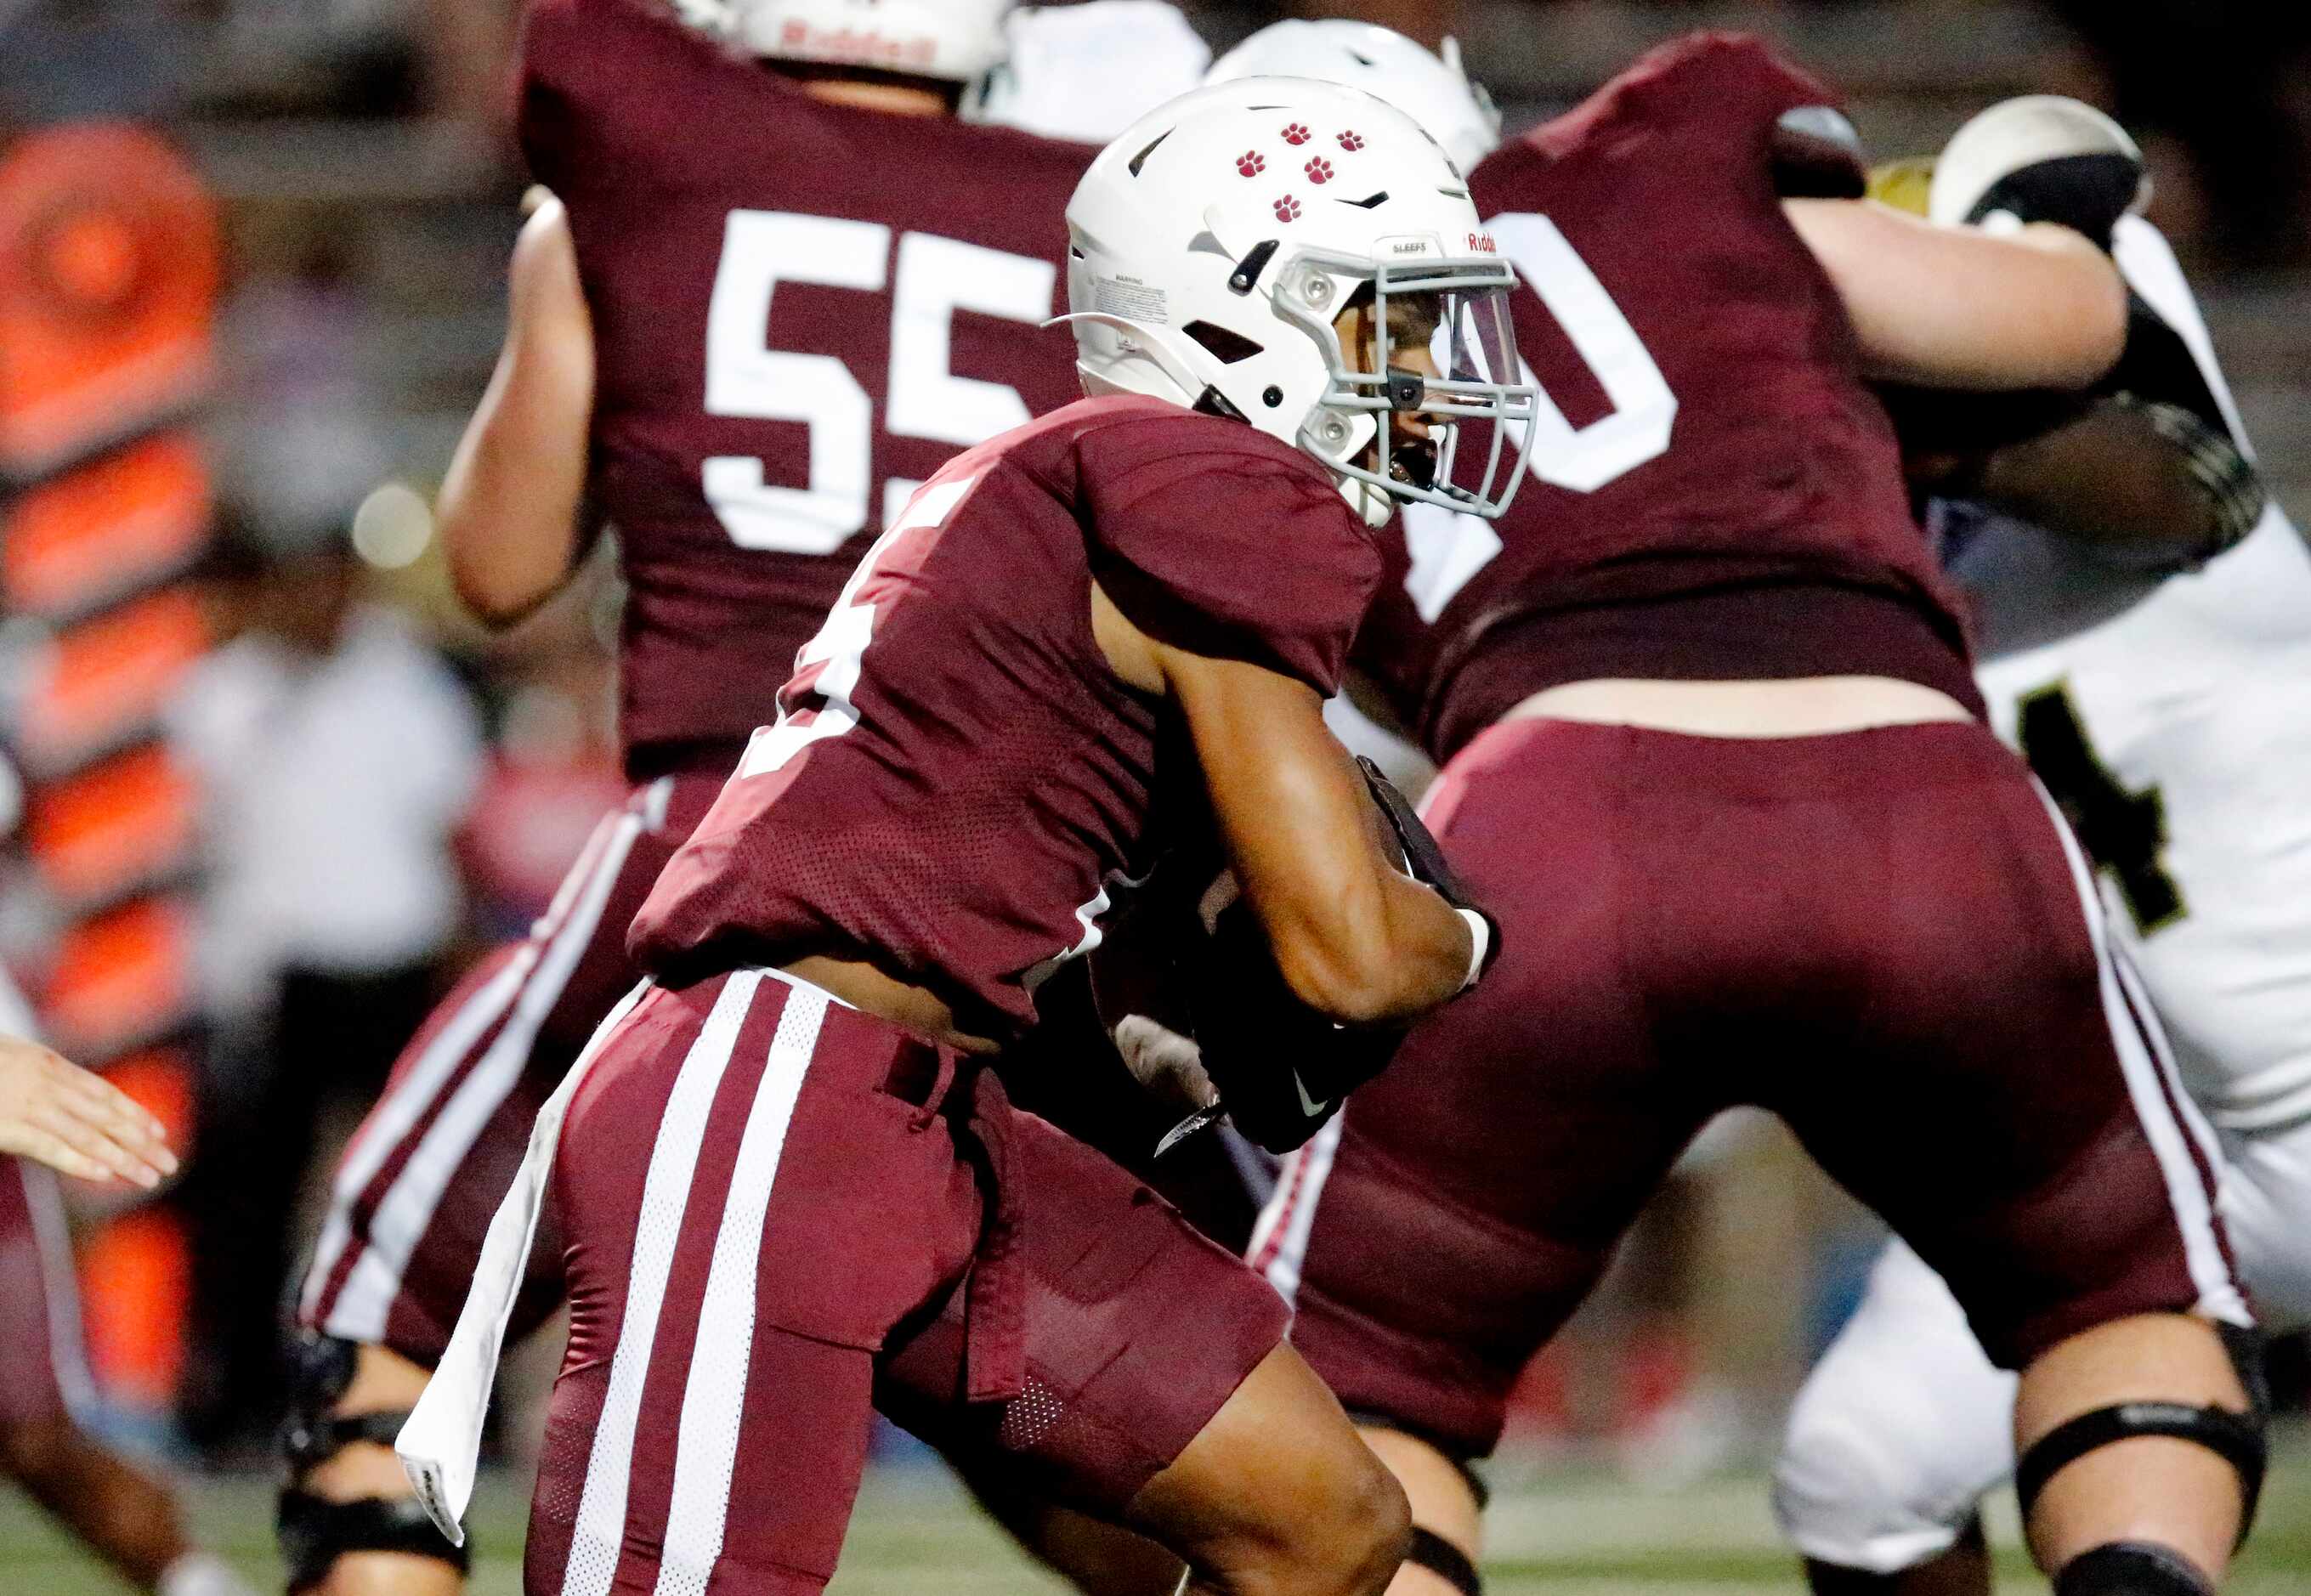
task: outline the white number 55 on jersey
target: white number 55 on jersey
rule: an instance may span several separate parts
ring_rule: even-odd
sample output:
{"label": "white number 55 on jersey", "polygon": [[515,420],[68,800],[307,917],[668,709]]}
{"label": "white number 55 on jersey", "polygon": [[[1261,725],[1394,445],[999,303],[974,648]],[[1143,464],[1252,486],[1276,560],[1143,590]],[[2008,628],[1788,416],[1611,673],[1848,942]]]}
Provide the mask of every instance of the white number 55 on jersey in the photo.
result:
{"label": "white number 55 on jersey", "polygon": [[[892,229],[855,220],[740,209],[729,214],[707,320],[704,407],[710,414],[806,423],[809,428],[807,488],[769,484],[759,457],[722,456],[703,462],[703,494],[732,540],[741,547],[824,556],[867,528],[871,510],[885,524],[920,484],[898,478],[885,484],[879,508],[871,503],[874,400],[846,363],[835,355],[778,351],[766,345],[772,296],[781,281],[880,293],[892,280]],[[953,313],[959,308],[1034,327],[1050,316],[1057,270],[1051,263],[917,231],[897,242],[885,428],[890,434],[972,446],[1030,419],[1025,404],[1009,386],[955,376],[948,369]]]}

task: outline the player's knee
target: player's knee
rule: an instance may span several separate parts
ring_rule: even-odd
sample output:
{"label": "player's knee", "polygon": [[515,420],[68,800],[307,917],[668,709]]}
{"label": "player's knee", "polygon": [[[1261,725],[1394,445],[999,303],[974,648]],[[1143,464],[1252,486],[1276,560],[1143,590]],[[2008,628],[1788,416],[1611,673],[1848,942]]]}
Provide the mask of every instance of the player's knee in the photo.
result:
{"label": "player's knee", "polygon": [[1400,1481],[1369,1452],[1335,1499],[1334,1522],[1322,1533],[1333,1554],[1330,1576],[1308,1588],[1348,1596],[1374,1596],[1385,1590],[1411,1548],[1413,1529],[1408,1502]]}
{"label": "player's knee", "polygon": [[1803,1556],[1813,1561],[1883,1575],[1911,1567],[1948,1549],[1962,1532],[1973,1503],[1947,1513],[1923,1470],[1890,1442],[1914,1435],[1910,1426],[1871,1424],[1827,1402],[1800,1398],[1774,1470],[1773,1506],[1785,1536]]}
{"label": "player's knee", "polygon": [[1283,1596],[1379,1596],[1401,1564],[1411,1543],[1410,1510],[1403,1489],[1391,1471],[1359,1444],[1326,1468],[1314,1488],[1297,1493],[1288,1510],[1269,1514],[1258,1529],[1225,1546],[1211,1548],[1202,1571],[1223,1588]]}
{"label": "player's knee", "polygon": [[[2090,1348],[2084,1335],[2045,1360],[2065,1362],[2047,1374],[2045,1382],[2066,1393],[2108,1378],[2100,1372],[2114,1346],[2141,1353],[2141,1362],[2160,1365],[2177,1390],[2192,1390],[2200,1400],[2163,1400],[2120,1391],[2120,1400],[2072,1415],[2038,1434],[2017,1461],[2013,1484],[2026,1523],[2035,1522],[2042,1496],[2066,1469],[2108,1448],[2147,1437],[2186,1442],[2226,1463],[2237,1478],[2237,1542],[2243,1543],[2254,1521],[2268,1461],[2269,1392],[2259,1336],[2243,1328],[2176,1318],[2134,1321],[2113,1331],[2089,1332],[2099,1343]],[[2228,1382],[2210,1379],[2204,1354],[2209,1337],[2228,1365]],[[2225,1382],[2246,1398],[2245,1410],[2204,1397]]]}
{"label": "player's knee", "polygon": [[360,1553],[392,1553],[433,1559],[463,1574],[469,1555],[442,1536],[417,1501],[391,1450],[393,1438],[408,1416],[405,1407],[368,1407],[377,1390],[402,1386],[392,1367],[401,1360],[361,1359],[366,1349],[334,1338],[308,1333],[293,1347],[292,1396],[280,1439],[288,1478],[278,1500],[275,1532],[292,1592],[314,1591],[327,1581],[341,1557]]}
{"label": "player's knee", "polygon": [[2054,1596],[2213,1596],[2214,1583],[2190,1561],[2169,1548],[2146,1543],[2123,1542],[2097,1547],[2070,1560],[2055,1581]]}

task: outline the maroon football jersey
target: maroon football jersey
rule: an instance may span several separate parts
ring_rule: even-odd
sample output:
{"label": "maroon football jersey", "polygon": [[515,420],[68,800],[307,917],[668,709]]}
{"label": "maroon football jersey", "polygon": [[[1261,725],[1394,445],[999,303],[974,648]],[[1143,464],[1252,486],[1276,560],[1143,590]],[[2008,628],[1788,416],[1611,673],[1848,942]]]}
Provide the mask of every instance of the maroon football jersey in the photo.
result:
{"label": "maroon football jersey", "polygon": [[633,925],[632,946],[645,967],[674,982],[742,964],[778,964],[811,953],[862,958],[939,993],[972,1024],[1003,1034],[1033,1023],[1032,991],[1042,975],[1096,944],[1111,878],[1138,876],[1188,824],[1151,823],[1156,794],[1194,785],[1193,763],[1150,699],[1116,680],[1091,631],[1093,581],[1150,636],[1204,655],[1246,659],[1331,693],[1382,569],[1375,540],[1311,458],[1242,423],[1135,397],[1082,401],[958,458],[922,489],[859,565],[780,696],[780,721],[758,732],[707,818],[667,868]]}
{"label": "maroon football jersey", "polygon": [[594,329],[597,371],[589,487],[617,533],[630,589],[622,654],[622,724],[631,775],[708,757],[728,765],[751,730],[772,718],[772,695],[885,516],[957,452],[1079,397],[1068,333],[1036,325],[1064,309],[1065,205],[1094,150],[1004,129],[833,105],[682,24],[657,0],[536,0],[526,22],[519,129],[532,170],[566,205]]}
{"label": "maroon football jersey", "polygon": [[[1581,676],[1762,676],[1847,673],[1922,676],[1970,696],[1959,625],[1910,510],[1886,413],[1861,379],[1855,337],[1835,290],[1784,217],[1775,186],[1774,127],[1786,110],[1833,103],[1827,92],[1751,39],[1710,33],[1656,49],[1575,110],[1499,149],[1471,174],[1473,196],[1522,279],[1513,307],[1518,345],[1545,396],[1521,495],[1499,523],[1415,505],[1391,542],[1393,572],[1356,650],[1440,759],[1533,691]],[[1733,601],[1698,608],[1685,601],[1714,594]]]}

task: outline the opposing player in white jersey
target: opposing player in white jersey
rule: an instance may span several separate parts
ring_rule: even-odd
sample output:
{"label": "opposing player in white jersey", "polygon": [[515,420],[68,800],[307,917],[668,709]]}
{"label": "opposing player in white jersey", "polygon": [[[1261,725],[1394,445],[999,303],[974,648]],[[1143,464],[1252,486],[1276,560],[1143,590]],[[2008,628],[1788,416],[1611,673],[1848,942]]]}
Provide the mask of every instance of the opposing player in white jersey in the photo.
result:
{"label": "opposing player in white jersey", "polygon": [[[1936,506],[1949,564],[1975,598],[1981,685],[1999,733],[2025,752],[2092,855],[2135,1003],[2148,1002],[2165,1023],[2191,1095],[2216,1126],[2226,1159],[2219,1199],[2238,1264],[2265,1326],[2283,1330],[2311,1321],[2311,815],[2300,800],[2300,772],[2311,761],[2311,555],[2276,503],[2256,504],[2243,431],[2194,299],[2164,238],[2107,188],[2113,252],[2139,301],[2129,361],[2158,419],[2205,485],[2206,526],[2177,529],[2184,547],[2212,531],[2205,561],[2148,567],[2099,541],[1951,503]],[[1862,1307],[1814,1373],[1797,1402],[1776,1478],[1776,1509],[1820,1596],[1987,1596],[1993,1583],[1977,1514],[1982,1497],[2013,1471],[2014,1378],[1991,1365],[1943,1281],[1898,1242],[1879,1261]],[[1997,212],[2081,201],[2080,179],[2126,182],[2134,146],[2113,123],[2077,103],[2036,97],[1995,107],[1969,124],[1939,159],[1926,205],[1936,221],[1999,224]]]}

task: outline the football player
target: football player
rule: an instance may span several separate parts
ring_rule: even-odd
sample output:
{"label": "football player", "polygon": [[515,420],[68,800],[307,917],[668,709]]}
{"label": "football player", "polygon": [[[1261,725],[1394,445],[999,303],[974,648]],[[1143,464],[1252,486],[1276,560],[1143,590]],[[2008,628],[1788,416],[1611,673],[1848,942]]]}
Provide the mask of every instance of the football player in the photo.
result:
{"label": "football player", "polygon": [[[1378,1592],[1404,1552],[1401,1495],[1284,1339],[1285,1305],[1252,1274],[1111,1163],[1005,1102],[1002,1049],[1034,1024],[1036,986],[1099,941],[1112,885],[1215,833],[1237,890],[1212,912],[1228,979],[1265,964],[1267,1012],[1300,1015],[1308,1046],[1254,1064],[1287,1097],[1333,1102],[1382,1059],[1397,1026],[1478,984],[1496,941],[1400,798],[1360,775],[1321,718],[1382,566],[1373,530],[1410,500],[1499,515],[1515,480],[1500,442],[1531,431],[1533,389],[1518,382],[1502,265],[1457,173],[1415,123],[1365,93],[1274,78],[1206,88],[1150,113],[1095,160],[1068,205],[1069,299],[1086,399],[962,455],[920,488],[859,563],[710,814],[671,860],[635,920],[633,944],[650,973],[545,1109],[449,1348],[399,1444],[432,1512],[452,1527],[469,1490],[498,1330],[519,1291],[522,1253],[549,1198],[569,1269],[572,1330],[548,1425],[527,1555],[529,1592],[815,1592],[831,1574],[864,1460],[870,1401],[951,1454],[992,1458],[1068,1504],[1142,1529],[1187,1560],[1196,1591]],[[1484,427],[1495,445],[1456,475],[1462,426]]]}
{"label": "football player", "polygon": [[[1008,0],[757,0],[674,11],[654,0],[538,0],[523,39],[519,129],[534,175],[551,189],[516,244],[505,348],[444,484],[440,522],[458,593],[484,619],[510,624],[559,590],[586,551],[589,528],[613,523],[629,595],[622,639],[620,722],[632,802],[603,823],[528,942],[493,955],[447,999],[398,1060],[389,1086],[344,1156],[305,1287],[280,1528],[292,1590],[446,1596],[460,1588],[465,1557],[427,1523],[388,1448],[442,1347],[536,1112],[610,1007],[638,979],[624,936],[643,893],[734,766],[752,729],[775,718],[774,692],[891,510],[963,448],[1078,397],[1061,335],[1035,330],[1061,305],[1065,202],[1096,149],[959,121],[952,112],[1001,55]],[[513,1333],[541,1324],[561,1299],[558,1252],[542,1246]],[[1115,81],[1113,100],[1149,105],[1185,83]]]}
{"label": "football player", "polygon": [[1491,234],[1519,267],[1518,339],[1545,396],[1525,493],[1498,526],[1420,504],[1406,514],[1409,573],[1384,593],[1359,649],[1444,769],[1426,809],[1452,865],[1504,912],[1507,953],[1481,990],[1417,1028],[1395,1065],[1295,1156],[1253,1241],[1253,1260],[1295,1304],[1294,1346],[1360,1416],[1410,1492],[1419,1535],[1402,1589],[1475,1591],[1476,1497],[1455,1466],[1495,1443],[1512,1381],[1593,1283],[1620,1234],[1703,1123],[1740,1102],[1779,1112],[1818,1160],[1943,1271],[1993,1358],[2023,1373],[2018,1414],[2033,1551],[2063,1595],[2205,1592],[2220,1575],[2253,1499],[2263,1437],[2241,1352],[2248,1320],[2211,1207],[2211,1150],[2154,1034],[2136,1021],[2079,850],[2022,765],[1985,728],[1957,606],[1911,517],[1893,429],[1869,379],[1958,388],[2084,388],[2112,365],[2126,331],[2124,288],[2100,251],[2067,230],[1949,231],[1823,192],[1862,186],[1850,131],[1822,89],[1748,39],[1704,34],[1662,48],[1569,114],[1487,157],[1470,179]]}
{"label": "football player", "polygon": [[0,1391],[0,1470],[136,1588],[161,1596],[249,1596],[249,1589],[219,1560],[191,1544],[171,1491],[83,1431],[72,1409],[92,1395],[81,1347],[81,1325],[65,1217],[52,1169],[88,1180],[118,1179],[150,1190],[178,1167],[160,1122],[117,1088],[32,1041],[33,1016],[11,981],[0,973],[0,1356],[5,1356],[11,1375]]}
{"label": "football player", "polygon": [[[2128,352],[2111,380],[2132,412],[2152,418],[2202,481],[2198,502],[2172,505],[2164,562],[2108,543],[2105,484],[2161,451],[2154,438],[2124,457],[2077,460],[2066,476],[2075,530],[1950,502],[1936,506],[1951,568],[1974,601],[1982,688],[1999,733],[2019,748],[2072,821],[2097,868],[2112,931],[2174,1040],[2185,1085],[2217,1127],[2225,1156],[2219,1205],[2260,1315],[2275,1330],[2311,1322],[2311,928],[2303,915],[2311,828],[2269,785],[2311,724],[2311,557],[2280,509],[2258,493],[2237,417],[2194,300],[2161,235],[2134,212],[2143,173],[2132,142],[2102,114],[2071,100],[2036,96],[1993,107],[1967,125],[1912,189],[1914,205],[1942,222],[2007,225],[2004,217],[2058,218],[2107,241],[2137,300]],[[2014,1470],[2014,1379],[1986,1358],[1948,1286],[1913,1250],[1896,1243],[1875,1268],[1862,1306],[1814,1373],[1797,1404],[1776,1479],[1776,1507],[1819,1592],[1953,1596],[1992,1589],[1978,1504]]]}

